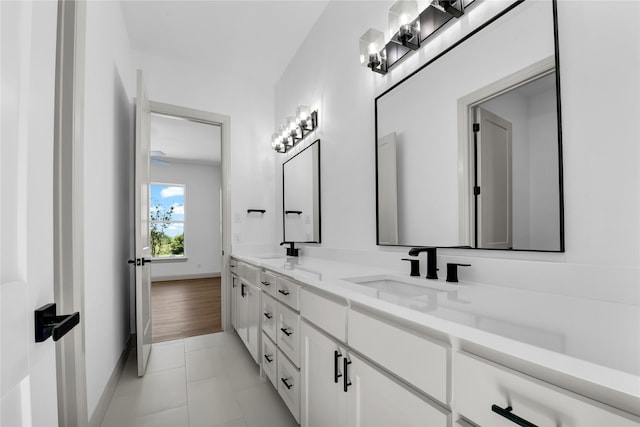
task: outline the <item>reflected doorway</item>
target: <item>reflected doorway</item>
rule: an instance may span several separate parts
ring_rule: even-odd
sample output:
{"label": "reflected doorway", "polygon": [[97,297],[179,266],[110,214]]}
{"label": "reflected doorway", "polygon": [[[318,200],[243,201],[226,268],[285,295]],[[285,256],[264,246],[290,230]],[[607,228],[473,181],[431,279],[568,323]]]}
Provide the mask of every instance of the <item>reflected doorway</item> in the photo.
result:
{"label": "reflected doorway", "polygon": [[221,126],[215,123],[186,119],[182,117],[151,112],[150,193],[150,239],[153,264],[151,269],[152,327],[153,343],[222,331],[221,275],[222,271],[222,215]]}

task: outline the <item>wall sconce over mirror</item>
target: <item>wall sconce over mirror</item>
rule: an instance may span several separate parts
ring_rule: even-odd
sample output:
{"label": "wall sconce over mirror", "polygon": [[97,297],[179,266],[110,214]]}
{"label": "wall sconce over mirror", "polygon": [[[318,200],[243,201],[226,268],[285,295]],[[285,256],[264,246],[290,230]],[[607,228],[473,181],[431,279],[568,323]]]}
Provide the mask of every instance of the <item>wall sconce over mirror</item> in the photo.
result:
{"label": "wall sconce over mirror", "polygon": [[476,0],[432,0],[424,10],[420,12],[416,0],[397,0],[390,8],[388,14],[388,27],[389,41],[387,42],[382,31],[371,28],[360,37],[360,63],[378,74],[384,74],[397,62],[410,52],[419,49],[422,43],[453,18],[458,18],[464,14],[464,9]]}
{"label": "wall sconce over mirror", "polygon": [[280,153],[285,153],[303,140],[306,136],[317,128],[318,124],[318,114],[317,110],[312,111],[310,106],[305,105],[301,105],[297,108],[295,117],[291,116],[286,119],[286,123],[280,126],[278,131],[273,133],[271,145],[273,149]]}

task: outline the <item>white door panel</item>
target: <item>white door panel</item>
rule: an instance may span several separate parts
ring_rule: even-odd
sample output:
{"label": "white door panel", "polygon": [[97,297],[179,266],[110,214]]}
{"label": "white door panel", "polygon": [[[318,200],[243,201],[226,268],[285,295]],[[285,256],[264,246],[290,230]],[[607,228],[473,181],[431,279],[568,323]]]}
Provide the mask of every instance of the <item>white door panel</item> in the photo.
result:
{"label": "white door panel", "polygon": [[53,284],[53,147],[57,14],[57,2],[25,2],[0,2],[1,54],[2,71],[1,80],[2,108],[1,112],[0,193],[0,426],[47,425],[58,425],[55,345],[51,339],[37,344],[34,338],[34,309],[54,301]]}
{"label": "white door panel", "polygon": [[147,98],[142,71],[138,69],[137,76],[136,122],[136,146],[135,197],[135,226],[136,230],[135,241],[136,264],[136,331],[137,341],[138,375],[143,376],[145,372],[151,350],[152,340],[151,313],[151,292],[150,265],[147,261],[151,260],[149,228],[149,165],[150,143],[150,115],[151,111],[150,104]]}

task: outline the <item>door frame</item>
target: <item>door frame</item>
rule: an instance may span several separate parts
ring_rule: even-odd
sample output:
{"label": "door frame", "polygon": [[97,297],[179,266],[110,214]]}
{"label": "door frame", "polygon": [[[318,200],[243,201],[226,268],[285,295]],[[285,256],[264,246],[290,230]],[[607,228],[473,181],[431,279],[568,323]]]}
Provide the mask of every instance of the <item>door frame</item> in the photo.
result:
{"label": "door frame", "polygon": [[[84,85],[86,5],[83,1],[59,1],[57,23],[54,138],[53,214],[54,250],[54,300],[57,305],[57,311],[66,313],[79,312],[84,316],[84,186],[83,182],[84,164],[83,158],[84,132]],[[75,329],[56,345],[56,367],[58,411],[58,422],[60,426],[72,425],[79,426],[88,426],[87,392],[85,352],[85,324],[82,318],[80,323]]]}
{"label": "door frame", "polygon": [[231,251],[230,229],[231,223],[231,211],[230,160],[230,130],[231,120],[230,116],[150,100],[152,114],[158,114],[176,117],[196,122],[221,126],[221,189],[222,193],[221,208],[222,230],[221,294],[222,329],[225,331],[231,328],[231,287],[229,271],[229,263]]}
{"label": "door frame", "polygon": [[474,152],[473,147],[474,139],[473,124],[475,119],[473,110],[478,105],[517,87],[557,70],[555,56],[549,56],[501,79],[485,87],[479,89],[459,99],[457,103],[458,131],[458,162],[460,173],[458,182],[459,208],[461,215],[459,222],[459,235],[472,246],[478,245],[473,238],[475,231],[474,203],[472,203],[472,190],[475,183],[475,171],[473,158]]}

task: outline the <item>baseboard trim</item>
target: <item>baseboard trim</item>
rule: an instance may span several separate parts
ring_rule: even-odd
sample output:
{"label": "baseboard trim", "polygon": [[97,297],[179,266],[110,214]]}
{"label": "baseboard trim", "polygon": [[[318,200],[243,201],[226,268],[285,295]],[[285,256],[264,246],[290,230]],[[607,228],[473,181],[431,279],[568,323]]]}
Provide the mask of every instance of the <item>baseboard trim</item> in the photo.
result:
{"label": "baseboard trim", "polygon": [[153,277],[150,279],[154,282],[168,281],[183,280],[195,279],[214,278],[221,277],[221,272],[215,273],[209,273],[193,274],[189,274],[169,276],[163,276]]}
{"label": "baseboard trim", "polygon": [[124,369],[128,358],[134,347],[134,335],[131,335],[109,379],[94,411],[89,421],[89,427],[100,427],[106,414],[119,380]]}

